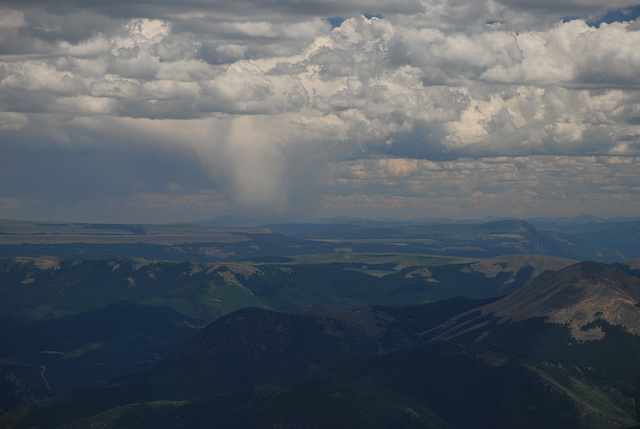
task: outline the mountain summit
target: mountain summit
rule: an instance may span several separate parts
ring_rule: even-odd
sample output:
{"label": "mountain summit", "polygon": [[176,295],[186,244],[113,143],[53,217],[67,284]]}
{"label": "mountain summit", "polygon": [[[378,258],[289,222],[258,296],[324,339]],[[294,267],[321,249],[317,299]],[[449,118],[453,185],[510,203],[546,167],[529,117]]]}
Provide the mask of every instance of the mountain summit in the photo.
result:
{"label": "mountain summit", "polygon": [[495,302],[482,307],[474,313],[464,313],[439,328],[443,331],[436,338],[447,339],[476,330],[483,331],[485,327],[493,323],[518,322],[535,318],[542,318],[549,322],[570,325],[573,338],[581,340],[601,339],[605,335],[599,327],[589,325],[599,318],[612,325],[620,325],[633,334],[640,335],[640,279],[629,275],[615,267],[595,262],[588,261],[575,264],[541,277],[530,284]]}

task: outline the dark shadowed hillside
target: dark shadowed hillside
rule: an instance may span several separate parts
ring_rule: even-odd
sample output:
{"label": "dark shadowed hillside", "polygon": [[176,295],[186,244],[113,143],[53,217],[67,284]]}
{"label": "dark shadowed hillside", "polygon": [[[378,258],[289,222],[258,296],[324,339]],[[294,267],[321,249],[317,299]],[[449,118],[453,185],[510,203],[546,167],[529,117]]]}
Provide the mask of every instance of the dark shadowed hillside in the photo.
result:
{"label": "dark shadowed hillside", "polygon": [[146,306],[131,302],[121,301],[105,306],[56,319],[17,324],[5,319],[0,322],[0,347],[3,355],[2,370],[2,405],[7,408],[51,397],[81,387],[98,386],[123,375],[148,370],[167,357],[202,327],[204,323],[168,308]]}
{"label": "dark shadowed hillside", "polygon": [[[200,326],[235,310],[247,307],[261,307],[284,310],[301,310],[312,307],[346,310],[369,305],[402,305],[427,302],[459,296],[482,298],[501,296],[522,286],[548,271],[563,267],[573,261],[542,256],[512,255],[485,260],[405,254],[350,254],[332,255],[304,255],[281,261],[209,263],[164,261],[122,258],[102,260],[70,260],[54,257],[0,259],[0,313],[6,341],[0,350],[0,368],[4,371],[7,388],[17,392],[2,396],[1,407],[7,408],[36,401],[80,387],[89,387],[150,366],[182,344],[171,341],[171,350],[155,333],[140,343],[133,340],[136,328],[148,334],[135,310],[118,313],[104,311],[123,306],[122,301],[139,304],[146,311],[156,311],[149,320],[156,320],[157,327],[170,326],[175,316],[197,321],[190,324]],[[126,335],[103,338],[110,326],[121,326]],[[152,358],[143,343],[163,351]],[[116,350],[121,351],[124,357],[118,361]],[[44,380],[41,373],[46,366]]]}
{"label": "dark shadowed hillside", "polygon": [[218,427],[388,427],[393,421],[406,427],[545,427],[570,428],[633,427],[639,423],[640,385],[640,337],[634,333],[639,319],[637,311],[629,307],[639,302],[640,280],[610,266],[586,261],[543,276],[510,295],[487,303],[456,300],[417,306],[363,308],[357,311],[335,312],[320,309],[293,314],[260,309],[245,309],[222,318],[209,325],[164,363],[150,372],[100,388],[58,397],[52,401],[3,415],[0,421],[7,426],[24,427],[103,425],[107,427],[187,427],[206,425]]}

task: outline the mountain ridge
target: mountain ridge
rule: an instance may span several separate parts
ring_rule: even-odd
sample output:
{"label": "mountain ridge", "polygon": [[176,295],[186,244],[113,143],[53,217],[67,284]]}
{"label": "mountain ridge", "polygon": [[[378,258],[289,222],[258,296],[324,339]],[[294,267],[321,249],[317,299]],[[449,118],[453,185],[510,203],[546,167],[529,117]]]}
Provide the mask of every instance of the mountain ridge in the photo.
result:
{"label": "mountain ridge", "polygon": [[[498,323],[523,321],[528,319],[541,318],[550,322],[569,325],[574,338],[583,340],[600,339],[604,334],[599,328],[585,329],[586,326],[598,319],[602,319],[612,325],[619,325],[636,335],[640,335],[640,309],[637,305],[640,301],[640,279],[632,276],[612,266],[591,261],[585,261],[561,269],[541,277],[501,299],[478,309],[476,317],[466,314],[459,315],[457,320],[447,321],[457,332],[447,331],[446,326],[440,327],[441,333],[434,338],[441,340],[454,338],[455,336],[475,330],[482,330],[491,318]],[[461,319],[466,319],[464,323],[459,324]]]}

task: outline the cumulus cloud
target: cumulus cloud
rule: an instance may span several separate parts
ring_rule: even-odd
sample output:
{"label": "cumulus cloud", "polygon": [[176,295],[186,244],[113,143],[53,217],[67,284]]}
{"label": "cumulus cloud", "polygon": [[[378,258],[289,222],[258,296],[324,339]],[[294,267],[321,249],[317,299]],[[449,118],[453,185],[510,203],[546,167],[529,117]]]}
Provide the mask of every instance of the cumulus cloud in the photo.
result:
{"label": "cumulus cloud", "polygon": [[500,207],[502,215],[522,217],[540,212],[541,207],[545,208],[545,214],[553,213],[560,216],[573,216],[577,213],[594,211],[594,207],[599,207],[598,214],[602,216],[635,216],[639,207],[638,197],[640,193],[635,170],[640,157],[549,156],[532,156],[463,159],[437,162],[400,159],[387,159],[369,160],[364,163],[345,161],[333,165],[334,174],[333,185],[344,192],[326,196],[316,201],[315,212],[329,215],[334,205],[341,205],[351,216],[367,216],[367,211],[373,207],[384,216],[397,217],[421,217],[428,209],[462,218],[494,215],[496,207]]}
{"label": "cumulus cloud", "polygon": [[[566,195],[558,194],[558,163],[567,162],[568,170],[582,178],[569,193],[593,192],[599,196],[584,211],[594,212],[607,195],[632,195],[637,200],[637,186],[623,161],[603,162],[640,156],[640,113],[639,104],[640,32],[632,19],[595,26],[585,19],[559,19],[565,15],[592,16],[632,4],[577,0],[559,5],[548,2],[385,1],[267,2],[182,2],[179,7],[169,0],[152,4],[133,3],[125,9],[117,3],[78,6],[71,2],[7,2],[0,14],[0,139],[4,154],[6,207],[38,207],[46,214],[45,192],[20,181],[19,167],[31,159],[42,160],[46,174],[59,177],[60,199],[94,207],[98,197],[88,198],[93,185],[106,200],[133,201],[166,201],[202,197],[214,212],[252,210],[307,211],[310,206],[326,212],[371,204],[371,214],[385,211],[372,197],[415,206],[414,215],[458,215],[464,207],[484,207],[474,201],[484,198],[494,210],[514,210],[507,199],[519,197],[523,214],[536,204],[556,200],[566,206]],[[427,205],[421,214],[419,201],[435,201],[439,197],[452,199],[451,204]],[[335,16],[345,19],[335,29],[326,18]],[[143,220],[143,208],[130,211],[132,219]],[[166,204],[167,221],[178,214]],[[190,220],[185,209],[180,220]]]}
{"label": "cumulus cloud", "polygon": [[19,113],[11,112],[0,112],[0,130],[19,130],[23,128],[27,125],[28,121],[27,115]]}

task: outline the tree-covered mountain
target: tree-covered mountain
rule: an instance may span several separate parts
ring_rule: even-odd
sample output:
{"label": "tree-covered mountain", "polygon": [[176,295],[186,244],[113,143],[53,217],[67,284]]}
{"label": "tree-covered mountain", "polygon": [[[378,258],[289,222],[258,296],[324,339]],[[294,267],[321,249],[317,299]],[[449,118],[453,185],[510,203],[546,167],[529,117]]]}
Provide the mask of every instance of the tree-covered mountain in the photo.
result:
{"label": "tree-covered mountain", "polygon": [[194,319],[167,307],[149,306],[127,301],[118,301],[105,306],[53,319],[36,321],[20,324],[7,319],[0,320],[0,341],[3,362],[0,366],[0,392],[2,408],[10,408],[39,400],[50,398],[65,392],[83,387],[99,386],[122,375],[135,373],[150,369],[166,358],[207,323]]}
{"label": "tree-covered mountain", "polygon": [[[186,336],[221,316],[245,307],[258,307],[282,310],[301,310],[312,307],[346,310],[369,305],[399,305],[434,301],[459,296],[482,298],[500,296],[518,288],[545,272],[565,266],[573,261],[542,256],[516,255],[485,260],[400,254],[339,254],[287,258],[288,262],[200,263],[161,261],[122,258],[103,260],[70,260],[53,257],[0,259],[0,331],[0,365],[5,393],[0,404],[5,409],[51,397],[74,388],[94,386],[125,374],[148,368],[179,346]],[[177,319],[189,328],[163,339],[159,331],[175,324]],[[125,335],[105,338],[105,333],[112,332],[115,326],[129,327]],[[155,322],[149,326],[140,324],[142,313]],[[148,340],[138,343],[135,334]]]}
{"label": "tree-covered mountain", "polygon": [[635,331],[639,318],[640,280],[615,267],[585,261],[542,276],[508,296],[486,302],[459,299],[414,306],[378,306],[349,311],[310,310],[302,312],[279,312],[255,308],[244,309],[215,320],[155,369],[103,387],[59,396],[51,401],[4,414],[0,421],[5,427],[185,427],[387,427],[391,425],[413,427],[632,427],[639,424],[640,405],[640,338]]}
{"label": "tree-covered mountain", "polygon": [[220,263],[157,261],[127,258],[99,260],[72,260],[47,256],[36,258],[0,258],[0,313],[2,317],[29,320],[53,318],[88,310],[114,302],[124,300],[149,305],[163,305],[195,318],[207,321],[241,308],[253,306],[290,310],[321,306],[333,309],[351,309],[365,305],[419,303],[460,296],[480,298],[505,295],[547,271],[553,271],[576,261],[533,255],[513,255],[485,260],[405,254],[339,254],[292,257],[286,259]]}

